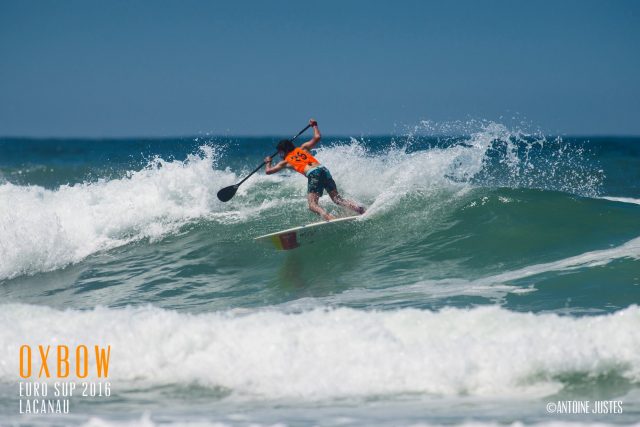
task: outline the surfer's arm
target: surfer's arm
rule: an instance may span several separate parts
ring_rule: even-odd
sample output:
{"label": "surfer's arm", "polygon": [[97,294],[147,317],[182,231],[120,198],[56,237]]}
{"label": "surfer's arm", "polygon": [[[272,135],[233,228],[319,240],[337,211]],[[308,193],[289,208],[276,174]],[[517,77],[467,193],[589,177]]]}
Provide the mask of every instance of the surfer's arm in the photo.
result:
{"label": "surfer's arm", "polygon": [[268,158],[265,158],[266,170],[266,174],[272,174],[276,173],[285,168],[289,165],[288,164],[285,160],[281,161],[274,166],[272,166],[272,160],[270,157],[266,157]]}
{"label": "surfer's arm", "polygon": [[304,149],[308,151],[314,148],[317,143],[321,140],[321,134],[318,127],[317,121],[313,120],[315,119],[310,119],[309,124],[313,127],[314,133],[314,135],[312,139],[304,143],[299,147],[303,149]]}

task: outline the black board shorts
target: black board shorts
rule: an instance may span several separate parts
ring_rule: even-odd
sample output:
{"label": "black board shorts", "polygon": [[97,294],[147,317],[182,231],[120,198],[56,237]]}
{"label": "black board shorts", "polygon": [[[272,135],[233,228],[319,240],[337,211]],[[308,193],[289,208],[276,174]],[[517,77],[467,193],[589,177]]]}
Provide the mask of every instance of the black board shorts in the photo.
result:
{"label": "black board shorts", "polygon": [[328,193],[337,189],[336,184],[327,168],[323,166],[320,166],[310,171],[307,175],[308,181],[308,193],[316,193],[322,196],[325,189]]}

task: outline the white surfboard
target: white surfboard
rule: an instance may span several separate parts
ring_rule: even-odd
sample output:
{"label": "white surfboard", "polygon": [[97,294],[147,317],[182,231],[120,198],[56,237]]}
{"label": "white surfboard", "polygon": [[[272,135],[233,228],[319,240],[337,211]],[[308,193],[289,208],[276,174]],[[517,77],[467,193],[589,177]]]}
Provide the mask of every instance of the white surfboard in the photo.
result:
{"label": "white surfboard", "polygon": [[317,239],[329,232],[333,232],[358,218],[358,216],[349,216],[351,217],[340,218],[329,221],[323,221],[309,224],[257,237],[254,240],[258,242],[272,246],[279,250],[289,250],[312,243]]}

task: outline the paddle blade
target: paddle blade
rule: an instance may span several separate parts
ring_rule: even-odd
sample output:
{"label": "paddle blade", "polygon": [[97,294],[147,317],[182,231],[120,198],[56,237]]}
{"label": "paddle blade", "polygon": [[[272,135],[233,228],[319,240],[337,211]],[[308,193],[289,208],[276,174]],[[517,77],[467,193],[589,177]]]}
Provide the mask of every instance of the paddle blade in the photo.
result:
{"label": "paddle blade", "polygon": [[234,184],[236,185],[229,186],[222,189],[218,191],[217,196],[220,201],[225,202],[229,201],[235,194],[238,188],[238,184]]}

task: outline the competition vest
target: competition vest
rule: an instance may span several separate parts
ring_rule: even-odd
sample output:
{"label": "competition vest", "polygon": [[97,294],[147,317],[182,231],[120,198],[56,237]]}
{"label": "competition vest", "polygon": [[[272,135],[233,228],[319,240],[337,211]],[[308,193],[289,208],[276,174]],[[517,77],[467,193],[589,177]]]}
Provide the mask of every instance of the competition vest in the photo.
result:
{"label": "competition vest", "polygon": [[305,173],[305,168],[309,165],[314,163],[319,164],[319,162],[307,151],[297,147],[286,155],[284,159],[295,170],[300,173],[304,175]]}

